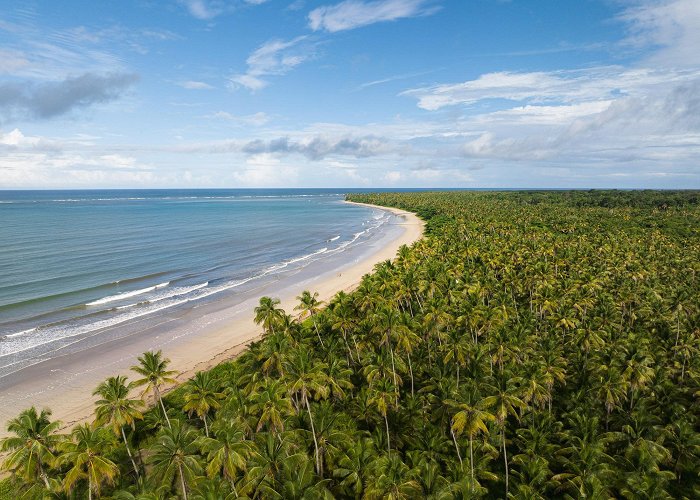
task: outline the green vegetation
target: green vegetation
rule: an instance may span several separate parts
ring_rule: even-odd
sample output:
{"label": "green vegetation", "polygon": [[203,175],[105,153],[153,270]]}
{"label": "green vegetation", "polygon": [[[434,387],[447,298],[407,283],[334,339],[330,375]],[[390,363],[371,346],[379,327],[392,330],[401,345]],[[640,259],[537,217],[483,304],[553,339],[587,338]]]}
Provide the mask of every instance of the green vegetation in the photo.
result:
{"label": "green vegetation", "polygon": [[100,495],[114,499],[333,498],[700,498],[700,319],[698,275],[700,271],[700,211],[697,192],[592,192],[441,193],[352,195],[351,200],[398,207],[418,213],[426,220],[426,237],[410,248],[402,247],[394,261],[380,263],[352,295],[340,292],[325,308],[308,291],[298,298],[304,321],[288,316],[274,299],[262,297],[254,315],[265,334],[237,359],[200,375],[161,399],[160,389],[173,375],[160,353],[146,353],[134,369],[138,383],[157,405],[142,415],[139,404],[125,396],[130,382],[118,376],[99,385],[96,424],[76,427],[70,436],[56,436],[49,414],[28,410],[9,424],[17,438],[4,439],[5,468],[15,472],[7,487],[29,498],[83,498]]}

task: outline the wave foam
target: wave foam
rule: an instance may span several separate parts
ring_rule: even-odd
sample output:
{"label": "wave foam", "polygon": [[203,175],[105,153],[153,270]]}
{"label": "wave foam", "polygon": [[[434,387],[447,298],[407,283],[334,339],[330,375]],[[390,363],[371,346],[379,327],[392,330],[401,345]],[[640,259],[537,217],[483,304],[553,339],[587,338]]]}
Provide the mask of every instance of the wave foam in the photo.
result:
{"label": "wave foam", "polygon": [[98,300],[86,303],[87,306],[93,306],[105,304],[111,302],[122,300],[128,298],[146,293],[168,286],[171,282],[166,282],[154,286],[110,296],[108,296]]}

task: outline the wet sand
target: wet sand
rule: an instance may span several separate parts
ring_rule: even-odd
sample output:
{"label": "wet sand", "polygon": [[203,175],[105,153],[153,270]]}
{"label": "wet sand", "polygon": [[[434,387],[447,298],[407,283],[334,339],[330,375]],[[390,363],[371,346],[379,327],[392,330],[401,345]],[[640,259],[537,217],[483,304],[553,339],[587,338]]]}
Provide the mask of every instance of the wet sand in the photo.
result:
{"label": "wet sand", "polygon": [[286,313],[292,313],[298,302],[295,298],[305,290],[319,293],[319,300],[328,301],[340,290],[350,291],[358,285],[365,274],[370,273],[377,263],[394,258],[399,247],[404,244],[410,245],[423,235],[423,222],[411,212],[374,206],[394,214],[384,231],[377,239],[346,255],[311,263],[297,272],[269,280],[243,293],[233,295],[212,303],[195,306],[163,317],[158,325],[150,324],[145,330],[131,324],[135,334],[115,340],[109,340],[79,352],[73,352],[33,365],[4,378],[0,384],[0,437],[6,435],[5,422],[32,405],[38,408],[51,408],[54,418],[63,422],[64,428],[92,418],[94,399],[92,392],[99,383],[108,377],[119,374],[133,377],[129,369],[136,361],[136,357],[145,351],[162,349],[165,356],[171,360],[170,368],[178,372],[177,380],[181,382],[191,377],[196,371],[205,370],[240,353],[250,342],[259,338],[262,329],[253,322],[253,310],[262,295],[279,298]]}

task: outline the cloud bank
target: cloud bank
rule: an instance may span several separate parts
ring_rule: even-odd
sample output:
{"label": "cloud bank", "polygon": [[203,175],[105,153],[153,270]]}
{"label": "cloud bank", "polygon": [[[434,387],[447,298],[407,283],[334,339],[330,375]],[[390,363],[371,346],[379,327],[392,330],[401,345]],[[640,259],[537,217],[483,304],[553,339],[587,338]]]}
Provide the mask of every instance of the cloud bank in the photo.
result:
{"label": "cloud bank", "polygon": [[8,83],[0,84],[0,120],[6,122],[15,119],[47,119],[68,113],[73,110],[87,107],[95,104],[108,102],[119,98],[127,88],[134,84],[138,79],[138,75],[126,73],[98,74],[86,73],[80,76],[67,78],[62,81],[37,84],[27,83]]}

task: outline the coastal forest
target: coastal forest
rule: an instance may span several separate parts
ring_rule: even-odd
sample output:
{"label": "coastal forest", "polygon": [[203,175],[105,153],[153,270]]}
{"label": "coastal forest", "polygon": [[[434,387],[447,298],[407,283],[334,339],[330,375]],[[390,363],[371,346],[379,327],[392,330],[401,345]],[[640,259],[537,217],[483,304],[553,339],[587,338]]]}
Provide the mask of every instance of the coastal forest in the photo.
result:
{"label": "coastal forest", "polygon": [[242,354],[166,393],[174,374],[168,367],[167,352],[149,352],[136,359],[130,377],[114,376],[96,386],[94,421],[64,430],[45,408],[29,408],[5,425],[12,436],[2,439],[3,469],[9,474],[0,487],[1,498],[220,499],[353,499],[589,498],[700,499],[700,193],[693,191],[518,191],[510,192],[438,192],[349,194],[352,201],[400,208],[418,214],[426,223],[424,237],[410,247],[402,246],[394,260],[379,263],[352,293],[340,292],[326,304],[312,291],[301,293],[294,311],[283,311],[274,297],[262,297],[254,313],[262,335]]}

